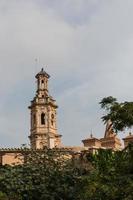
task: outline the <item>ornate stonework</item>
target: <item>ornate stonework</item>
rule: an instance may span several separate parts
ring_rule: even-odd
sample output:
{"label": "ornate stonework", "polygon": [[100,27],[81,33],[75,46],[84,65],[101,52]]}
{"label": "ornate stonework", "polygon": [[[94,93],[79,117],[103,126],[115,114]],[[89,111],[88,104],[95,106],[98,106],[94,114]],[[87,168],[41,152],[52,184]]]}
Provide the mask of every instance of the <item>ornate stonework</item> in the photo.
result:
{"label": "ornate stonework", "polygon": [[57,113],[56,111],[58,107],[55,100],[54,100],[52,96],[50,96],[48,88],[48,80],[50,77],[43,69],[35,76],[37,80],[37,88],[36,95],[30,105],[29,108],[31,111],[31,129],[29,139],[30,137],[31,148],[36,149],[41,149],[45,147],[52,148],[61,146],[61,135],[58,134],[57,129]]}
{"label": "ornate stonework", "polygon": [[111,120],[108,120],[106,126],[105,131],[104,138],[107,138],[116,136],[116,134],[113,129],[113,126]]}
{"label": "ornate stonework", "polygon": [[90,138],[88,138],[84,140],[82,140],[83,143],[85,148],[89,148],[87,147],[92,148],[99,147],[100,148],[101,147],[101,143],[100,140],[94,137],[93,136],[91,133]]}
{"label": "ornate stonework", "polygon": [[121,150],[121,142],[119,138],[118,138],[116,133],[115,133],[113,129],[112,122],[109,120],[106,125],[105,131],[104,138],[99,139],[92,136],[90,138],[83,140],[82,141],[84,145],[84,147],[88,148],[89,149],[93,149],[91,148],[97,149],[101,148],[110,149],[117,150]]}
{"label": "ornate stonework", "polygon": [[118,138],[116,133],[114,132],[113,127],[111,120],[108,120],[107,124],[106,125],[105,133],[104,138],[102,138],[100,139],[101,143],[101,146],[106,148],[110,148],[114,150],[121,150],[121,146],[122,146],[120,139]]}
{"label": "ornate stonework", "polygon": [[117,150],[121,150],[122,147],[120,146],[122,146],[121,143],[120,139],[118,137],[114,136],[106,138],[102,138],[100,139],[101,143],[101,146],[106,148],[109,149]]}

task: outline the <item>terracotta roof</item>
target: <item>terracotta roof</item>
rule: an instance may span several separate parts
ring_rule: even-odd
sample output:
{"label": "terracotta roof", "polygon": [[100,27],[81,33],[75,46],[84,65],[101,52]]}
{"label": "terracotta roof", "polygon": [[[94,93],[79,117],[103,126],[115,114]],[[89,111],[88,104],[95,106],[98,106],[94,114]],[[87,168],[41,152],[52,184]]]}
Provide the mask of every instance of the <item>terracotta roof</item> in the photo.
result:
{"label": "terracotta roof", "polygon": [[44,71],[43,67],[40,72],[35,76],[37,78],[42,75],[43,76],[48,77],[46,78],[50,78],[50,75]]}

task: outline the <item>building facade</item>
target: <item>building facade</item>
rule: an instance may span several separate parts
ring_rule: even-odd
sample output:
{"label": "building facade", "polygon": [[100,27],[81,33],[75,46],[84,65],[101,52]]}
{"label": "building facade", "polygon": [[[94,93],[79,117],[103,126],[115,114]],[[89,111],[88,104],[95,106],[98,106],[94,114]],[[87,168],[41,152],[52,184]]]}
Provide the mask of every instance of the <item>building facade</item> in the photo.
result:
{"label": "building facade", "polygon": [[97,149],[101,148],[106,149],[121,150],[122,148],[121,140],[119,139],[117,135],[114,131],[113,128],[112,123],[109,119],[106,125],[104,136],[104,137],[99,139],[94,137],[91,134],[91,137],[86,139],[82,141],[85,147],[89,149]]}

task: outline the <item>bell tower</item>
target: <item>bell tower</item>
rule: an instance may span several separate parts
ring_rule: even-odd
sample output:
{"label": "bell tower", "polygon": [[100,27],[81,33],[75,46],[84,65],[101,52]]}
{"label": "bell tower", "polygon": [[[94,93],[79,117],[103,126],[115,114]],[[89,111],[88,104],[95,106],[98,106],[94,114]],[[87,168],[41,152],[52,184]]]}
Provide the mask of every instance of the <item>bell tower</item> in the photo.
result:
{"label": "bell tower", "polygon": [[52,96],[50,96],[48,88],[48,81],[50,77],[43,69],[34,77],[37,79],[37,89],[36,94],[29,107],[29,108],[31,112],[31,127],[29,139],[31,144],[31,148],[36,149],[42,149],[45,147],[49,148],[60,147],[61,145],[61,135],[58,134],[57,129],[57,113],[56,111],[58,107],[55,100],[54,100]]}

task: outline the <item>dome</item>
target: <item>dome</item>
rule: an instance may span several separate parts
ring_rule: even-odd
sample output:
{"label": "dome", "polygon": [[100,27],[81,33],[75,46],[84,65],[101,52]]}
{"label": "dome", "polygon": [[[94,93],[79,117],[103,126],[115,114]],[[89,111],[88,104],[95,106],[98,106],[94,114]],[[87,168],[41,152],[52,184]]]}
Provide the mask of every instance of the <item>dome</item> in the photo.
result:
{"label": "dome", "polygon": [[50,78],[50,75],[44,71],[43,67],[41,70],[35,77],[38,78],[41,76],[46,76],[44,77]]}

